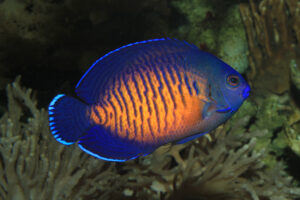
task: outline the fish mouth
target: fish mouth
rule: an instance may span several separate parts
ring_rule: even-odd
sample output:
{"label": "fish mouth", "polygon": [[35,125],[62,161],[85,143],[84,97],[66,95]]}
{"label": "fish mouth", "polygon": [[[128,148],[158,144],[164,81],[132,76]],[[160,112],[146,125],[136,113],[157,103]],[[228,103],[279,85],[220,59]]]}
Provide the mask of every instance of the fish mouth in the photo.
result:
{"label": "fish mouth", "polygon": [[230,105],[230,104],[227,99],[222,90],[220,90],[223,97],[226,103],[226,107],[224,106],[222,106],[222,108],[216,110],[217,113],[228,113],[233,111],[233,110]]}
{"label": "fish mouth", "polygon": [[216,112],[221,113],[227,113],[232,111],[232,109],[229,105],[228,107],[221,109],[216,110]]}
{"label": "fish mouth", "polygon": [[250,90],[251,90],[249,85],[247,85],[247,86],[243,91],[242,95],[244,99],[248,98],[248,97],[250,94]]}

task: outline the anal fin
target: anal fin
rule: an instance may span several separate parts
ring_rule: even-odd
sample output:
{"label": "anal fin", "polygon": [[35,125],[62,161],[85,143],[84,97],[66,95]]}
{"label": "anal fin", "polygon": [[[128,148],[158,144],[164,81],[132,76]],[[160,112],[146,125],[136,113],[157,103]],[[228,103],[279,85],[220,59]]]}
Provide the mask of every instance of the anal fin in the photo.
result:
{"label": "anal fin", "polygon": [[96,125],[92,127],[84,136],[80,138],[78,144],[81,149],[87,153],[100,159],[108,161],[123,162],[127,160],[134,159],[144,154],[143,150],[143,146],[126,139],[123,139],[113,134],[108,130],[101,126]]}

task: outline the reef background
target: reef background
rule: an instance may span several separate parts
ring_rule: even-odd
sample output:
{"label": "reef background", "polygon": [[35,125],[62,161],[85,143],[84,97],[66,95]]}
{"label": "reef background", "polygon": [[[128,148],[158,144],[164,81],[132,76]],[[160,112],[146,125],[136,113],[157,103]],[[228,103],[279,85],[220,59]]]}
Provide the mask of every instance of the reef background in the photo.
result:
{"label": "reef background", "polygon": [[[300,44],[300,0],[234,0],[230,1],[212,0],[93,0],[86,1],[72,0],[0,0],[0,173],[0,199],[108,199],[225,199],[274,200],[300,199],[300,69],[299,64]],[[76,146],[66,147],[56,142],[49,131],[46,108],[51,99],[60,92],[74,95],[74,87],[82,75],[96,59],[108,52],[128,43],[160,37],[178,38],[194,44],[206,51],[213,53],[242,73],[252,86],[251,96],[228,122],[209,135],[182,145],[161,148],[151,155],[124,163],[110,163],[99,160],[81,152]]]}

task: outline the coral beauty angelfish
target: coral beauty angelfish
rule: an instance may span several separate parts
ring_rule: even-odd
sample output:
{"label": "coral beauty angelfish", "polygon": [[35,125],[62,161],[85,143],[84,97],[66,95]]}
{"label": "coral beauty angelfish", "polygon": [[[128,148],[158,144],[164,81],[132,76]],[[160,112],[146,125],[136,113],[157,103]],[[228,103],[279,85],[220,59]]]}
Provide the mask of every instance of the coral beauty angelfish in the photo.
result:
{"label": "coral beauty angelfish", "polygon": [[231,117],[249,95],[250,87],[239,73],[216,57],[200,50],[195,46],[182,41],[166,38],[161,38],[129,44],[110,52],[99,59],[91,66],[78,83],[75,90],[78,98],[71,97],[63,94],[56,95],[48,107],[50,129],[55,139],[66,146],[77,142],[82,150],[98,158],[109,161],[126,161],[152,152],[158,147],[167,143],[184,143],[211,131]]}

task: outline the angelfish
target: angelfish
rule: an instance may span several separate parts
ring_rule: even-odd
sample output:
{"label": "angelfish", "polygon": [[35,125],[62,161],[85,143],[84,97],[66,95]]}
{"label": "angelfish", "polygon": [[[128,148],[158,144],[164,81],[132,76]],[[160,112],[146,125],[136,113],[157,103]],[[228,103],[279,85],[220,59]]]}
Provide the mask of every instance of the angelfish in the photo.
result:
{"label": "angelfish", "polygon": [[133,43],[121,47],[108,53],[96,61],[83,76],[78,83],[75,90],[78,97],[73,97],[62,94],[55,96],[48,108],[50,130],[57,141],[65,145],[76,143],[84,151],[98,158],[108,161],[124,161],[136,158],[150,153],[160,146],[169,143],[184,143],[211,131],[231,117],[238,109],[249,95],[250,87],[242,76],[231,67],[213,55],[202,51],[194,45],[174,39],[162,38]]}

